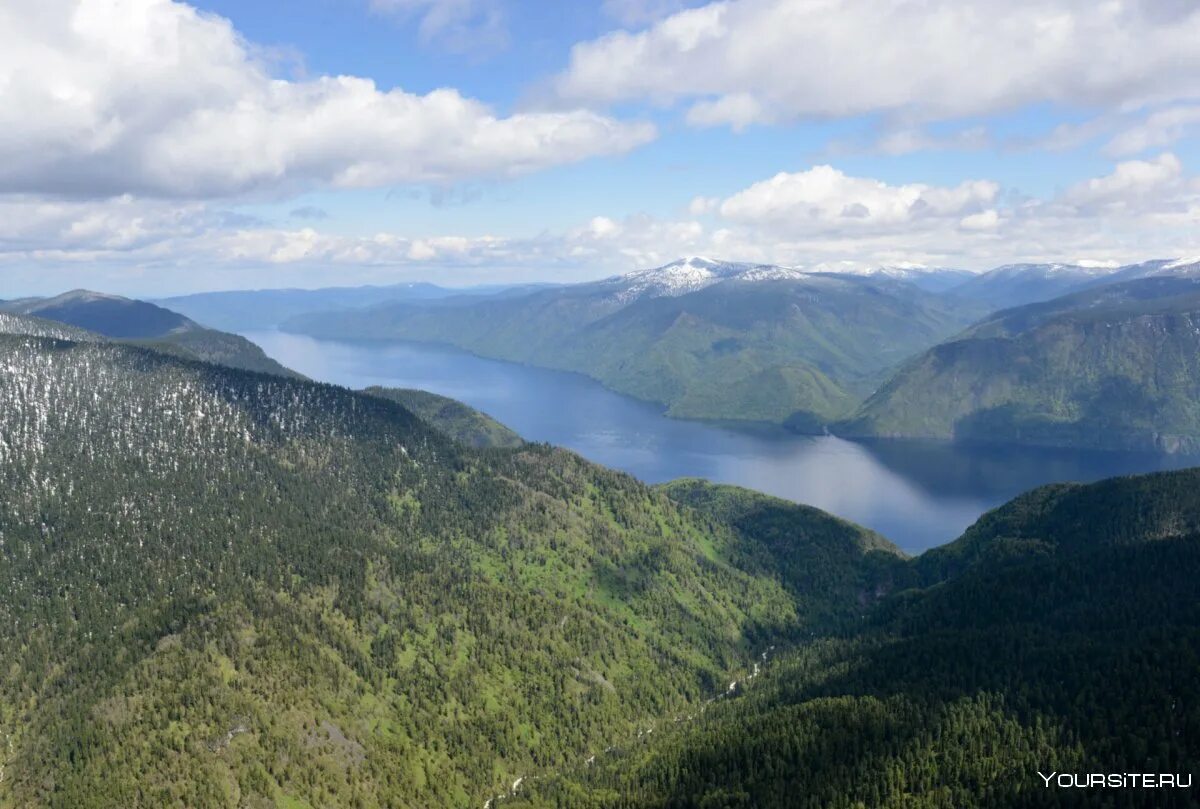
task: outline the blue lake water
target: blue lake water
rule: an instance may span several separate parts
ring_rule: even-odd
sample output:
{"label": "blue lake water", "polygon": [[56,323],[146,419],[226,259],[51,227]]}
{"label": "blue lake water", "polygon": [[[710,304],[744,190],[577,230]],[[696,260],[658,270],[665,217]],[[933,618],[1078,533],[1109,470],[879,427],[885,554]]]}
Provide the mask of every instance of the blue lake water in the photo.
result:
{"label": "blue lake water", "polygon": [[1050,482],[1095,480],[1110,476],[1200,465],[1198,457],[883,440],[867,442],[795,435],[778,428],[681,421],[665,417],[659,407],[608,391],[587,377],[481,358],[448,348],[410,343],[346,343],[270,331],[245,333],[276,360],[316,380],[358,388],[374,385],[418,388],[449,396],[489,413],[528,439],[567,447],[596,462],[628,472],[651,484],[689,475],[739,485],[820,508],[875,529],[912,554],[952,540],[985,511],[1030,488]]}

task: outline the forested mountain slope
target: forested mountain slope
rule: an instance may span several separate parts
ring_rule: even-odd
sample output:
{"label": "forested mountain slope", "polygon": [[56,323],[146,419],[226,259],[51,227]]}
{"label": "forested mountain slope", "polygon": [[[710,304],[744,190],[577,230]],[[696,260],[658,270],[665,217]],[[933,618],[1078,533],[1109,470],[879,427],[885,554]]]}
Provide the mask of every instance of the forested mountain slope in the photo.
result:
{"label": "forested mountain slope", "polygon": [[249,370],[295,377],[301,376],[270,358],[255,344],[241,336],[205,328],[178,314],[144,302],[102,294],[81,291],[52,298],[0,303],[0,333],[27,334],[88,342],[114,340],[138,345],[182,357]]}
{"label": "forested mountain slope", "polygon": [[449,437],[467,446],[479,449],[497,447],[517,447],[524,443],[518,434],[489,416],[456,400],[421,390],[377,387],[366,388],[365,393],[386,398],[403,406]]}
{"label": "forested mountain slope", "polygon": [[[801,626],[784,566],[739,567],[746,540],[732,529],[629,478],[546,446],[473,452],[450,441],[392,401],[339,388],[191,362],[127,345],[4,335],[0,342],[0,643],[5,652],[0,674],[0,807],[283,806],[437,807],[479,804],[520,777],[561,768],[632,732],[648,717],[686,709],[743,672],[764,648],[794,638]],[[821,616],[862,609],[859,597],[850,604],[821,603]]]}
{"label": "forested mountain slope", "polygon": [[[910,562],[912,580],[924,584],[886,597],[860,626],[786,654],[700,711],[659,724],[654,735],[628,738],[591,763],[530,784],[508,807],[813,807],[1020,807],[1047,806],[1196,807],[1195,765],[1200,756],[1200,607],[1195,582],[1200,560],[1200,469],[1036,490],[985,516],[959,542]],[[1047,788],[1038,773],[1191,773],[1192,788]]]}
{"label": "forested mountain slope", "polygon": [[877,533],[819,510],[739,487],[714,484],[695,478],[678,480],[655,487],[677,503],[687,506],[712,521],[715,531],[730,527],[735,537],[727,552],[742,570],[778,578],[794,598],[802,630],[828,630],[845,620],[858,621],[864,609],[886,594],[905,587],[913,578],[902,551]]}
{"label": "forested mountain slope", "polygon": [[1200,280],[1188,277],[1154,277],[1099,287],[1046,302],[1003,311],[906,363],[851,419],[835,428],[840,434],[949,438],[1118,449],[1200,450]]}
{"label": "forested mountain slope", "polygon": [[25,335],[83,342],[105,341],[104,337],[81,328],[28,315],[23,315],[0,311],[0,334]]}
{"label": "forested mountain slope", "polygon": [[153,339],[124,341],[134,344],[184,357],[245,370],[301,378],[301,375],[269,357],[258,345],[239,335],[204,328],[174,333]]}
{"label": "forested mountain slope", "polygon": [[691,259],[603,281],[501,298],[459,301],[455,306],[401,304],[296,318],[285,327],[319,337],[355,339],[402,339],[446,343],[484,356],[585,373],[615,390],[664,405],[671,416],[778,422],[809,431],[847,413],[879,384],[890,367],[949,336],[983,312],[968,302],[949,302],[909,284],[884,278],[805,273],[789,269]]}

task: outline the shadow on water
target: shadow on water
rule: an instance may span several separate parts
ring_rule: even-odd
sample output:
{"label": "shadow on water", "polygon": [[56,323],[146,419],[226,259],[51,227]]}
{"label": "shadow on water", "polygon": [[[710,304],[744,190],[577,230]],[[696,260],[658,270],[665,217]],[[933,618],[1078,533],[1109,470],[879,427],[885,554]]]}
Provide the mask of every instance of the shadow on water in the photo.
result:
{"label": "shadow on water", "polygon": [[357,388],[373,385],[420,388],[458,399],[487,412],[528,439],[566,446],[592,460],[622,470],[653,484],[689,475],[739,485],[815,506],[875,529],[912,554],[953,539],[985,511],[1036,485],[1063,480],[1088,481],[1110,476],[1200,464],[1200,459],[1140,453],[1118,453],[904,441],[849,441],[831,436],[800,436],[774,426],[681,421],[665,417],[660,406],[618,395],[583,376],[481,358],[448,348],[410,343],[358,343],[325,341],[273,331],[245,334],[275,359],[315,379]]}

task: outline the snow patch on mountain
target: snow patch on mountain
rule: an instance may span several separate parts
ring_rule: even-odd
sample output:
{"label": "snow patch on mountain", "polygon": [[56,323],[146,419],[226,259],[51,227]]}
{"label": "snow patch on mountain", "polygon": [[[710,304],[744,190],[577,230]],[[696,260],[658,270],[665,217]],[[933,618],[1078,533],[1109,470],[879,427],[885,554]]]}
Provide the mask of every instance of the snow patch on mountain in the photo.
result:
{"label": "snow patch on mountain", "polygon": [[626,303],[645,297],[674,297],[697,291],[722,281],[738,278],[749,280],[764,280],[795,272],[782,267],[746,263],[721,261],[699,256],[690,256],[656,268],[639,270],[609,279],[605,283],[621,287],[615,296],[619,302]]}
{"label": "snow patch on mountain", "polygon": [[1176,259],[1164,265],[1162,269],[1171,270],[1186,269],[1192,272],[1200,272],[1200,256],[1193,256]]}

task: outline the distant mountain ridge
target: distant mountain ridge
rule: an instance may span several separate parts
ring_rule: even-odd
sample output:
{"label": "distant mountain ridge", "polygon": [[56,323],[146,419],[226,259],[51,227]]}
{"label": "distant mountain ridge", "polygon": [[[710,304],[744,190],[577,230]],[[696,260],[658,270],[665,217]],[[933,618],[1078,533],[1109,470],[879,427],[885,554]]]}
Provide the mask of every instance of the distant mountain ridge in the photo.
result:
{"label": "distant mountain ridge", "polygon": [[694,292],[725,281],[797,280],[807,275],[802,271],[773,265],[723,261],[697,256],[680,259],[659,267],[629,272],[595,283],[615,287],[617,300],[625,304],[644,297],[673,297]]}
{"label": "distant mountain ridge", "polygon": [[1113,268],[1054,263],[1048,264],[1027,264],[1004,265],[975,276],[949,290],[954,296],[985,302],[993,311],[1051,299],[1103,281],[1115,274]]}
{"label": "distant mountain ridge", "polygon": [[847,421],[833,428],[842,434],[965,439],[1115,449],[1140,449],[1177,452],[1200,452],[1200,276],[1149,274],[1135,280],[1097,286],[1052,300],[1004,310],[908,362]]}
{"label": "distant mountain ridge", "polygon": [[147,302],[85,290],[77,290],[50,298],[33,298],[0,303],[0,333],[23,334],[84,342],[118,341],[186,358],[254,371],[296,377],[301,376],[270,358],[255,344],[241,336],[206,328],[182,315]]}
{"label": "distant mountain ridge", "polygon": [[690,257],[656,268],[592,282],[501,297],[452,300],[455,305],[398,303],[361,310],[305,315],[283,324],[285,329],[333,339],[412,340],[442,343],[490,357],[585,373],[613,389],[666,407],[669,414],[679,417],[777,422],[810,432],[848,412],[881,381],[890,366],[956,332],[984,312],[976,304],[947,301],[916,286],[889,278],[806,272],[791,268]]}
{"label": "distant mountain ridge", "polygon": [[71,325],[110,337],[125,339],[157,338],[184,332],[201,330],[201,326],[183,315],[151,303],[87,290],[75,290],[50,298],[36,298],[0,304],[0,309],[16,314],[30,315]]}

